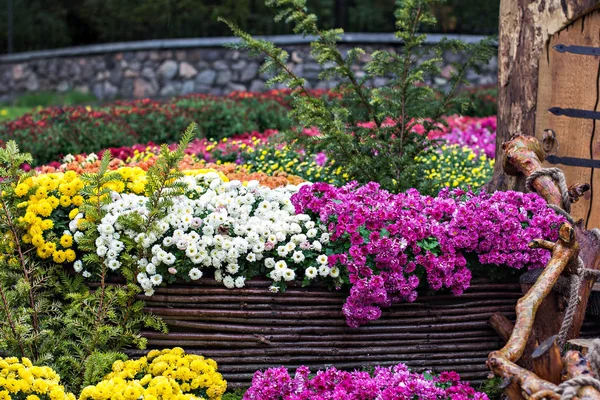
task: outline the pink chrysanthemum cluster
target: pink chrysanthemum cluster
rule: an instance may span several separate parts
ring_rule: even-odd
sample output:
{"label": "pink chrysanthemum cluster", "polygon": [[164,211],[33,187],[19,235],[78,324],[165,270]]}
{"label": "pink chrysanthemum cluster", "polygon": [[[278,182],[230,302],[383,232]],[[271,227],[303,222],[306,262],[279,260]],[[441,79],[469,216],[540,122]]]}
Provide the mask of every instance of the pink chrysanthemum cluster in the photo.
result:
{"label": "pink chrysanthemum cluster", "polygon": [[254,375],[252,385],[245,395],[244,400],[386,400],[418,399],[423,400],[465,400],[469,399],[488,400],[487,395],[476,391],[466,383],[460,381],[460,376],[455,372],[444,372],[437,376],[426,374],[411,373],[405,365],[399,364],[392,367],[376,367],[372,375],[366,372],[349,372],[338,370],[332,367],[324,371],[320,371],[311,377],[309,368],[304,366],[298,368],[292,378],[285,367],[271,368],[263,372],[258,370]]}
{"label": "pink chrysanthemum cluster", "polygon": [[347,268],[352,289],[343,309],[349,326],[356,327],[379,318],[383,307],[402,301],[415,301],[422,278],[434,290],[449,289],[457,296],[469,287],[471,276],[465,255],[474,253],[482,264],[505,265],[512,268],[539,268],[544,266],[550,255],[542,249],[530,249],[527,244],[536,237],[556,241],[558,228],[564,219],[548,207],[546,202],[536,194],[525,194],[513,191],[475,194],[457,189],[451,191],[444,188],[437,197],[423,196],[413,189],[405,193],[393,194],[381,189],[376,182],[361,186],[353,182],[339,188],[323,182],[305,186],[291,198],[297,212],[309,214],[326,225],[331,234],[331,248],[328,259],[329,266],[340,265]]}

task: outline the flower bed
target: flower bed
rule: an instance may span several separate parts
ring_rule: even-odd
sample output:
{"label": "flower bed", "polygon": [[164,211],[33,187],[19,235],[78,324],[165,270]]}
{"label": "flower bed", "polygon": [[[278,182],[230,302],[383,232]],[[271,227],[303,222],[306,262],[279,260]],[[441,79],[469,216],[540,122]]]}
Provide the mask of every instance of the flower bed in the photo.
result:
{"label": "flower bed", "polygon": [[[142,288],[149,313],[162,317],[172,333],[143,332],[151,347],[160,348],[182,343],[189,351],[215,358],[238,386],[248,384],[251,372],[283,362],[289,367],[323,368],[332,361],[340,368],[406,363],[414,367],[454,369],[476,380],[485,368],[480,359],[497,345],[486,325],[491,313],[501,310],[510,315],[518,296],[515,284],[490,284],[471,280],[475,267],[488,264],[486,276],[494,265],[516,269],[541,267],[549,254],[526,246],[531,238],[555,239],[557,227],[563,220],[536,195],[511,192],[491,194],[444,190],[438,197],[423,196],[414,190],[394,195],[372,183],[360,187],[354,182],[338,188],[325,183],[288,185],[270,188],[252,180],[244,182],[229,179],[222,171],[197,168],[207,164],[184,152],[191,129],[174,152],[163,146],[160,154],[134,155],[132,163],[78,156],[72,162],[56,167],[41,167],[46,173],[23,177],[5,186],[28,256],[55,269],[63,265],[90,279],[96,295],[121,289],[107,284],[109,275],[126,282],[131,298]],[[20,161],[11,167],[18,178]],[[473,337],[481,337],[485,342],[473,343]],[[495,292],[501,303],[488,297]],[[155,322],[148,321],[155,330],[161,326]],[[499,245],[502,235],[510,239]]]}

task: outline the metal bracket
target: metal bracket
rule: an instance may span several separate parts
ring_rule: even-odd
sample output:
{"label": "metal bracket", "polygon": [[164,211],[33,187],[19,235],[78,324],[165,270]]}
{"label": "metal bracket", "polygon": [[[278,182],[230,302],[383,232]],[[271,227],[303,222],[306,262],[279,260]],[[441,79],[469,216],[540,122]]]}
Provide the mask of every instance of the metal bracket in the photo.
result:
{"label": "metal bracket", "polygon": [[600,120],[600,112],[596,111],[583,110],[579,109],[569,108],[551,107],[548,111],[555,115],[559,116],[563,116],[575,118],[591,119],[596,120]]}
{"label": "metal bracket", "polygon": [[600,56],[600,48],[598,47],[585,46],[575,45],[570,45],[558,44],[552,47],[557,51],[561,53],[565,53],[566,52],[579,55]]}
{"label": "metal bracket", "polygon": [[561,164],[567,166],[581,167],[588,168],[600,168],[600,160],[588,159],[579,158],[571,157],[561,157],[553,155],[549,155],[551,156],[547,156],[545,160],[552,164]]}

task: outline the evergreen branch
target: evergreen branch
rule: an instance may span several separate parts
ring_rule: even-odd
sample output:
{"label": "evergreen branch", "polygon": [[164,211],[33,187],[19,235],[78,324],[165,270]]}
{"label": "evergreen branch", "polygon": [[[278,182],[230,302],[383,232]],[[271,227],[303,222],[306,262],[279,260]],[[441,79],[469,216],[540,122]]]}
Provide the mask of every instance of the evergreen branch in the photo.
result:
{"label": "evergreen branch", "polygon": [[22,358],[26,356],[23,344],[18,333],[17,333],[15,325],[12,319],[10,309],[1,280],[0,281],[0,295],[2,299],[2,304],[6,314],[7,320],[10,326],[12,332],[17,342],[20,349],[21,354]]}
{"label": "evergreen branch", "polygon": [[[11,214],[4,199],[0,197],[0,203],[6,217],[8,227],[13,237],[14,243],[16,247],[21,265],[23,269],[24,278],[29,287],[28,294],[31,310],[32,308],[32,319],[33,329],[36,336],[40,333],[38,312],[33,293],[32,284],[27,264],[22,251],[18,233],[11,217]],[[38,353],[36,346],[34,346],[33,357],[37,359]]]}

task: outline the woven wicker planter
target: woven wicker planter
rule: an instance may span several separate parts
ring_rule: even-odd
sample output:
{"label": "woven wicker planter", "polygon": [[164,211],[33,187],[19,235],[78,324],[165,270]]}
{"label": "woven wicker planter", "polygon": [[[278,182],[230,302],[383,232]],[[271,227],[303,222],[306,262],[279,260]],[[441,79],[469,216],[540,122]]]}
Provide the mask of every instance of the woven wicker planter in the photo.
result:
{"label": "woven wicker planter", "polygon": [[[488,353],[503,346],[502,340],[486,323],[494,312],[501,312],[509,318],[514,318],[514,306],[522,294],[518,283],[500,283],[474,280],[470,289],[461,296],[421,294],[415,303],[399,304],[383,311],[382,318],[358,329],[348,328],[341,310],[348,292],[331,292],[323,288],[291,288],[283,294],[272,294],[268,292],[269,281],[250,281],[245,288],[228,290],[214,280],[202,279],[196,283],[157,288],[155,295],[145,299],[148,311],[163,317],[171,332],[166,335],[154,332],[143,332],[149,340],[149,348],[182,347],[190,353],[199,354],[215,359],[230,387],[249,386],[254,371],[282,365],[292,368],[305,364],[315,370],[325,368],[330,365],[346,369],[353,369],[371,365],[390,365],[402,362],[416,370],[430,369],[434,371],[453,370],[459,372],[464,379],[477,383],[485,379],[488,373],[485,363]],[[600,335],[600,323],[584,326],[584,336]],[[132,356],[145,353],[140,351],[131,351]]]}

